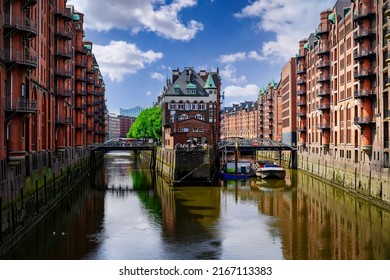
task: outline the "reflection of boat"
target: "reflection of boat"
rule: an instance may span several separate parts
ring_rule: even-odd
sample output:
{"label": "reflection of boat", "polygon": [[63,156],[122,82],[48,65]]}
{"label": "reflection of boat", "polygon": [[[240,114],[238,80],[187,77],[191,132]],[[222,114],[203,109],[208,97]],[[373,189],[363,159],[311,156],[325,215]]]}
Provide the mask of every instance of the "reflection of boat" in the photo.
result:
{"label": "reflection of boat", "polygon": [[255,171],[257,177],[263,179],[284,179],[286,175],[286,170],[282,167],[274,162],[273,162],[269,160],[259,160],[254,163]]}
{"label": "reflection of boat", "polygon": [[275,179],[257,179],[256,182],[257,187],[261,190],[266,191],[282,190],[287,186],[285,180]]}
{"label": "reflection of boat", "polygon": [[236,164],[234,160],[230,160],[225,163],[223,170],[222,168],[221,176],[223,180],[235,180],[244,179],[255,176],[254,170],[252,169],[251,162],[247,160],[241,160],[237,161],[237,171],[236,168]]}

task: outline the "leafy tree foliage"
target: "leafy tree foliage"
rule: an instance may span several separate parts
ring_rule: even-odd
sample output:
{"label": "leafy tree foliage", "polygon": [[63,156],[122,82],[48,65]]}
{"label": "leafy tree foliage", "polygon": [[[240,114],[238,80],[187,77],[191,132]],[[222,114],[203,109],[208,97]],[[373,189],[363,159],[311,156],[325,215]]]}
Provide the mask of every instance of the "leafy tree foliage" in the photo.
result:
{"label": "leafy tree foliage", "polygon": [[135,138],[142,139],[149,138],[157,140],[161,140],[162,132],[162,111],[161,106],[154,106],[154,107],[143,110],[136,119],[132,125],[128,133],[127,132],[127,137],[131,138]]}

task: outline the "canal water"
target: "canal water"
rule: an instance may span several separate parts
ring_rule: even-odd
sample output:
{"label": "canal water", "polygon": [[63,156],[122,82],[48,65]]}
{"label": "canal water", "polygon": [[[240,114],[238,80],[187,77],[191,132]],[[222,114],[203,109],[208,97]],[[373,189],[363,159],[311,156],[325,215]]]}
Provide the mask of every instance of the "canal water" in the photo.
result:
{"label": "canal water", "polygon": [[138,160],[129,152],[106,153],[104,165],[86,180],[31,232],[23,240],[5,259],[35,259],[39,260],[60,259],[122,260],[217,259],[221,260],[240,259],[262,259],[271,260],[294,259],[314,260],[323,259],[390,259],[390,213],[367,202],[317,180],[300,171],[289,171],[285,181],[261,181],[255,179],[223,182],[213,187],[171,187]]}

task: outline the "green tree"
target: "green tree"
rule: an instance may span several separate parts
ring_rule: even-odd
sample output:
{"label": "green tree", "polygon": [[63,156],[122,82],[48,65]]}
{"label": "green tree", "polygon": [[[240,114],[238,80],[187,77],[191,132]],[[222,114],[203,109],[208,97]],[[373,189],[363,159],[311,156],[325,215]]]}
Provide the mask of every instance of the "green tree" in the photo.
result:
{"label": "green tree", "polygon": [[132,125],[128,133],[127,132],[127,137],[132,138],[137,138],[142,139],[147,138],[151,138],[155,140],[161,140],[162,132],[162,111],[161,106],[154,106],[154,107],[143,110],[136,119]]}

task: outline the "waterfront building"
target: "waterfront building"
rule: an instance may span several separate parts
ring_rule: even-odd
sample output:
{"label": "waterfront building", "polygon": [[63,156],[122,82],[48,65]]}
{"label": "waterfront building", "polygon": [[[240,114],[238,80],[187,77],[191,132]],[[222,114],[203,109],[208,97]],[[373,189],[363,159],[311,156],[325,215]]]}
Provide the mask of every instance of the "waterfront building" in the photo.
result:
{"label": "waterfront building", "polygon": [[389,101],[387,85],[388,69],[386,61],[388,55],[387,48],[386,29],[381,28],[387,26],[386,8],[389,1],[371,1],[367,0],[355,1],[338,0],[332,9],[324,11],[320,14],[320,23],[315,33],[300,42],[297,57],[297,87],[298,141],[299,151],[303,153],[310,153],[327,157],[345,160],[349,164],[358,163],[374,169],[388,167],[389,149],[389,127],[386,113],[389,113]]}
{"label": "waterfront building", "polygon": [[[279,87],[278,88],[280,92],[281,100],[281,108],[278,112],[280,115],[276,118],[280,118],[282,127],[281,128],[281,141],[286,144],[293,146],[295,146],[297,142],[296,133],[297,135],[297,116],[296,118],[297,110],[296,80],[296,72],[297,74],[296,65],[296,58],[291,58],[282,69],[281,72]],[[304,103],[304,100],[300,100],[300,102]]]}
{"label": "waterfront building", "polygon": [[234,138],[257,138],[259,131],[259,118],[258,101],[246,101],[238,104],[234,104],[230,107],[226,107],[222,110],[221,123],[221,139]]}
{"label": "waterfront building", "polygon": [[137,118],[140,113],[145,109],[139,106],[137,106],[129,109],[126,109],[120,108],[120,115],[125,116],[131,117],[133,118]]}
{"label": "waterfront building", "polygon": [[202,144],[207,142],[209,146],[213,146],[220,138],[220,121],[219,117],[220,107],[220,96],[221,80],[219,74],[219,69],[215,72],[207,72],[204,70],[197,72],[191,67],[186,67],[182,72],[178,69],[172,71],[172,79],[167,79],[160,101],[162,108],[162,117],[163,131],[162,142],[164,147],[168,149],[173,149],[178,144],[185,144],[189,142],[198,144]]}
{"label": "waterfront building", "polygon": [[106,135],[106,113],[104,81],[92,51],[92,43],[84,40],[83,14],[76,11],[74,7],[66,4],[67,0],[45,1],[17,0],[10,1],[0,0],[0,10],[3,18],[0,30],[2,55],[0,62],[0,79],[3,83],[0,88],[1,120],[1,143],[0,152],[2,189],[0,193],[6,196],[8,192],[7,187],[11,185],[19,187],[23,186],[26,177],[31,175],[38,176],[43,175],[42,170],[58,171],[56,169],[75,162],[81,157],[85,156],[90,145],[95,142],[104,142]]}

